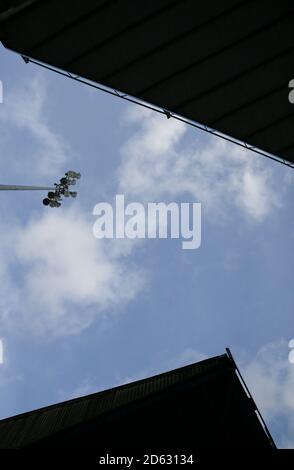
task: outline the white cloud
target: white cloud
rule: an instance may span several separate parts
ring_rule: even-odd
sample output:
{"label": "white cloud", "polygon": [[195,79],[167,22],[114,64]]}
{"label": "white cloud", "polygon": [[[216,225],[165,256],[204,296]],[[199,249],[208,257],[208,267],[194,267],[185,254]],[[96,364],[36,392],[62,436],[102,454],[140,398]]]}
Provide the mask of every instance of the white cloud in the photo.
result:
{"label": "white cloud", "polygon": [[[91,214],[87,220],[75,202],[73,210],[67,210],[63,207],[57,211],[42,211],[41,206],[38,218],[32,218],[28,212],[28,222],[21,226],[11,210],[5,214],[5,206],[2,207],[0,260],[0,277],[1,287],[0,308],[1,328],[23,329],[51,337],[78,333],[92,324],[97,318],[118,310],[127,302],[133,299],[144,283],[144,275],[141,269],[130,267],[127,258],[133,248],[126,243],[116,244],[115,249],[106,242],[95,239],[92,232],[93,219]],[[68,156],[73,154],[70,147],[59,134],[54,131],[46,110],[49,99],[46,83],[41,74],[36,74],[30,82],[10,90],[6,90],[5,103],[0,110],[1,134],[0,145],[6,150],[1,164],[4,170],[9,169],[8,174],[31,180],[31,176],[37,176],[46,181],[50,175],[56,177],[63,172]],[[13,160],[8,154],[13,151]]]}
{"label": "white cloud", "polygon": [[275,423],[279,422],[283,423],[283,430],[276,433],[274,437],[279,447],[284,448],[294,448],[294,365],[289,362],[288,357],[289,351],[288,342],[284,340],[280,340],[266,345],[259,350],[254,358],[241,367],[241,371],[248,386],[260,411],[270,428],[275,429]]}
{"label": "white cloud", "polygon": [[[21,87],[7,90],[5,94],[5,103],[0,109],[0,119],[2,126],[2,138],[5,142],[6,153],[4,151],[5,159],[1,162],[7,165],[8,162],[13,165],[15,169],[20,168],[22,175],[27,174],[45,176],[55,176],[63,166],[69,153],[69,149],[61,136],[52,130],[47,121],[45,112],[48,96],[46,89],[46,83],[41,75],[35,75],[33,79],[30,83],[26,83]],[[18,148],[13,150],[13,160],[7,151],[11,143],[11,149],[16,141],[18,144]],[[19,137],[15,140],[16,132],[20,132]],[[32,143],[28,142],[31,137]],[[20,134],[23,130],[25,134]]]}
{"label": "white cloud", "polygon": [[208,138],[203,134],[200,142],[199,133],[194,133],[193,143],[185,144],[182,140],[187,131],[187,127],[181,122],[172,119],[168,120],[152,111],[137,109],[129,111],[125,119],[134,129],[133,135],[124,146],[122,150],[122,161],[118,173],[120,190],[130,196],[139,199],[148,200],[161,199],[165,197],[175,198],[183,195],[203,203],[206,210],[218,217],[227,216],[228,208],[235,207],[244,215],[250,219],[258,222],[263,220],[272,210],[280,205],[278,194],[274,187],[271,170],[266,162],[244,149],[215,137]]}
{"label": "white cloud", "polygon": [[[140,269],[134,269],[128,266],[123,254],[118,251],[113,255],[106,242],[96,240],[93,235],[91,222],[87,221],[80,211],[76,209],[44,213],[40,218],[31,220],[26,226],[14,230],[14,236],[11,240],[11,244],[2,255],[6,268],[6,306],[12,303],[13,307],[8,310],[2,309],[2,321],[15,329],[17,325],[39,333],[56,336],[76,333],[86,328],[107,311],[112,308],[120,308],[124,303],[133,299],[144,283],[144,275]],[[9,271],[16,264],[20,273],[18,285],[9,284]]]}
{"label": "white cloud", "polygon": [[[15,220],[6,228],[2,219],[2,233],[0,255],[0,277],[2,292],[0,303],[0,314],[4,324],[28,328],[36,332],[55,336],[76,333],[91,325],[97,317],[114,308],[118,308],[135,297],[146,281],[141,269],[131,267],[128,260],[137,244],[127,240],[112,242],[99,241],[93,237],[92,230],[93,219],[89,222],[76,207],[75,212],[64,210],[47,212],[38,218],[30,220],[21,228]],[[123,148],[123,159],[118,172],[118,190],[138,199],[152,200],[166,196],[175,197],[185,194],[197,201],[203,201],[208,210],[220,212],[229,204],[233,204],[255,220],[262,220],[278,202],[271,185],[271,174],[248,157],[244,151],[213,138],[210,145],[180,149],[183,137],[187,131],[185,125],[172,119],[168,120],[154,113],[134,107],[128,111],[126,122],[134,127],[134,133]],[[0,119],[8,131],[8,137],[21,142],[21,132],[26,131],[33,139],[33,152],[26,156],[26,165],[20,164],[21,171],[42,174],[47,176],[53,172],[55,176],[66,161],[70,148],[52,129],[46,119],[45,106],[48,98],[45,84],[39,75],[28,86],[8,93],[5,106],[1,107]],[[15,160],[17,166],[20,162],[19,155]]]}

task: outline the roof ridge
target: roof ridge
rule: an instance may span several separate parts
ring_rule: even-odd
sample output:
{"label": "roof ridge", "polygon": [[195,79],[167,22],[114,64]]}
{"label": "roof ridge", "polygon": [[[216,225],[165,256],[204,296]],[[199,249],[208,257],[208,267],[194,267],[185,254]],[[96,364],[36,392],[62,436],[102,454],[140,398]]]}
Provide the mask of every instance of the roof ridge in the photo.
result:
{"label": "roof ridge", "polygon": [[0,425],[10,421],[22,419],[22,418],[32,414],[40,414],[47,410],[52,409],[52,410],[66,405],[77,403],[83,400],[88,399],[90,400],[96,398],[100,395],[101,396],[113,393],[117,391],[128,389],[139,385],[152,380],[152,379],[157,380],[166,376],[179,373],[191,369],[195,366],[200,367],[206,363],[218,362],[219,360],[223,361],[225,359],[231,361],[226,354],[222,354],[193,363],[164,372],[131,382],[113,387],[105,390],[103,390],[86,395],[66,400],[22,413],[2,419],[0,421]]}

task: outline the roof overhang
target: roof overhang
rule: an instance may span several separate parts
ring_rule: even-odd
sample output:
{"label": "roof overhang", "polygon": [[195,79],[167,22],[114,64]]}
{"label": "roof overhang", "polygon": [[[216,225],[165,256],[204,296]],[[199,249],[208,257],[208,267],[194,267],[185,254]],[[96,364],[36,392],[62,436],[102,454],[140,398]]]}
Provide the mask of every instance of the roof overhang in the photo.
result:
{"label": "roof overhang", "polygon": [[88,0],[81,2],[73,2],[69,0],[47,0],[24,2],[8,15],[2,14],[0,21],[0,38],[4,46],[26,56],[123,92],[211,128],[294,164],[294,106],[289,99],[289,83],[294,77],[294,3],[290,1],[252,1],[232,0],[196,2],[192,0],[151,0],[147,2],[132,0]]}

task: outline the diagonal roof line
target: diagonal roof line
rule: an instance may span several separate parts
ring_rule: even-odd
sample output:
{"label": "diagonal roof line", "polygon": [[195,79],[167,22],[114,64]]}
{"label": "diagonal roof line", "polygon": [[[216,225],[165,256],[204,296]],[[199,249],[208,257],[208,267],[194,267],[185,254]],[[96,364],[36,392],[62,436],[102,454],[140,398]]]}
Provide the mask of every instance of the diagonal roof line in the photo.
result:
{"label": "diagonal roof line", "polygon": [[98,90],[120,98],[124,100],[159,113],[166,116],[168,119],[173,118],[179,121],[229,142],[264,157],[291,168],[294,169],[294,163],[291,163],[282,158],[277,155],[271,154],[245,142],[236,139],[198,122],[191,120],[171,111],[164,109],[155,106],[112,88],[110,88],[79,76],[71,74],[71,73],[36,60],[24,55],[21,56],[26,63],[31,63],[51,71]]}

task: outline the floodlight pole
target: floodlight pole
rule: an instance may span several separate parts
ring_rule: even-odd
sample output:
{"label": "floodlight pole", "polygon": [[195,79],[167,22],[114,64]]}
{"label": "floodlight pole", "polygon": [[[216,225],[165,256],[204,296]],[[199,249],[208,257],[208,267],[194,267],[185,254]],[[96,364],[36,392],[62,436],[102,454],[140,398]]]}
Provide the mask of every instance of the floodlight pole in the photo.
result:
{"label": "floodlight pole", "polygon": [[55,188],[54,187],[50,187],[32,186],[12,185],[1,185],[0,183],[0,190],[55,190]]}
{"label": "floodlight pole", "polygon": [[36,186],[12,185],[4,185],[0,184],[0,191],[4,191],[8,190],[13,191],[32,190],[49,191],[48,196],[43,199],[43,205],[48,206],[55,208],[61,206],[62,197],[76,197],[78,192],[69,190],[69,186],[76,184],[76,180],[80,179],[81,174],[71,170],[68,170],[65,174],[59,181],[59,183],[55,183],[54,187]]}

